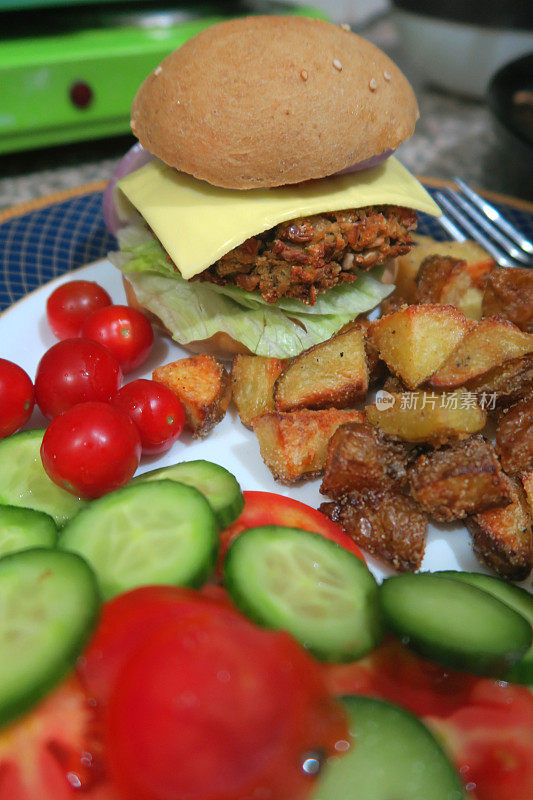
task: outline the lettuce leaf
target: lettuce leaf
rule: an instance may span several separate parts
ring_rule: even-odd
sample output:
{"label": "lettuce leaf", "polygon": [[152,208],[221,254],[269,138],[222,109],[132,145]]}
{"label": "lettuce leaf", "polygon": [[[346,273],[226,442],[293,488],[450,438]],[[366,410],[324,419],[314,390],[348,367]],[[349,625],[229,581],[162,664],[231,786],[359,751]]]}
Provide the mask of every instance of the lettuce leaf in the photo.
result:
{"label": "lettuce leaf", "polygon": [[219,331],[224,331],[258,355],[278,357],[291,357],[335,334],[343,325],[379,304],[394,289],[379,282],[381,269],[361,274],[353,284],[340,285],[319,296],[315,305],[310,306],[291,298],[283,298],[274,304],[267,304],[259,293],[245,291],[237,287],[217,285],[205,282],[184,280],[174,268],[158,241],[147,231],[137,227],[126,229],[121,235],[121,252],[110,254],[110,259],[129,279],[141,304],[158,317],[171,332],[175,341],[181,344],[208,338]]}

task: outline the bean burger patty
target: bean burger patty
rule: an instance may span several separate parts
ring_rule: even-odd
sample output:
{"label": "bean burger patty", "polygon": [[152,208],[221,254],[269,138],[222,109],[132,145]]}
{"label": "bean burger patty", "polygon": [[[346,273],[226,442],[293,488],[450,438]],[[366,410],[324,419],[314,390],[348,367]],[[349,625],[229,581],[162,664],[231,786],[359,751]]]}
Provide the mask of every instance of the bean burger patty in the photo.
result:
{"label": "bean burger patty", "polygon": [[279,224],[274,228],[251,238],[229,252],[194,279],[221,285],[235,285],[247,291],[259,291],[266,302],[273,303],[284,296],[298,299],[309,305],[314,305],[318,294],[342,283],[356,282],[358,270],[368,270],[410,250],[413,244],[410,234],[416,227],[416,213],[410,209],[394,206],[374,206],[358,209],[352,209],[304,217]]}

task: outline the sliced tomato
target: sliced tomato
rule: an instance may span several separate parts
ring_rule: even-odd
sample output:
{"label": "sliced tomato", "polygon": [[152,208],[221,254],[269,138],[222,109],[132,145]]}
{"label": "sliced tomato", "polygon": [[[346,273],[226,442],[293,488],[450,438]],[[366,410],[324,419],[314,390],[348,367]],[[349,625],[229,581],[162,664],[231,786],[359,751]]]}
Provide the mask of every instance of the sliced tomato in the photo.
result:
{"label": "sliced tomato", "polygon": [[328,696],[321,668],[288,634],[258,628],[233,610],[224,612],[203,602],[196,617],[184,617],[158,629],[124,666],[110,696],[105,739],[110,771],[125,800],[164,800],[182,798],[190,800],[250,800],[255,797],[276,800],[304,800],[312,787],[312,777],[301,767],[312,752],[320,758],[335,754],[335,744],[347,735],[346,722],[341,707]]}
{"label": "sliced tomato", "polygon": [[275,525],[298,528],[318,533],[342,546],[364,560],[361,552],[350,537],[345,533],[343,529],[320,512],[305,504],[291,498],[272,493],[257,491],[244,491],[245,505],[240,517],[221,534],[218,567],[219,571],[231,542],[241,533],[249,528],[267,525]]}
{"label": "sliced tomato", "polygon": [[364,659],[353,664],[328,666],[326,670],[331,690],[336,694],[354,693],[382,697],[405,707],[422,717],[435,732],[459,770],[470,797],[480,800],[529,800],[533,797],[533,695],[526,687],[494,681],[448,670],[416,657],[394,640],[390,639]]}
{"label": "sliced tomato", "polygon": [[124,665],[154,631],[173,620],[187,616],[194,617],[204,604],[220,607],[221,613],[235,611],[221,590],[213,597],[184,588],[167,586],[148,586],[138,588],[118,596],[106,604],[102,610],[99,625],[83,655],[78,661],[78,675],[89,693],[99,704],[105,705],[118,676]]}
{"label": "sliced tomato", "polygon": [[104,777],[99,720],[79,682],[75,677],[70,677],[27,715],[0,731],[0,800],[75,800],[81,796],[86,800],[120,800]]}

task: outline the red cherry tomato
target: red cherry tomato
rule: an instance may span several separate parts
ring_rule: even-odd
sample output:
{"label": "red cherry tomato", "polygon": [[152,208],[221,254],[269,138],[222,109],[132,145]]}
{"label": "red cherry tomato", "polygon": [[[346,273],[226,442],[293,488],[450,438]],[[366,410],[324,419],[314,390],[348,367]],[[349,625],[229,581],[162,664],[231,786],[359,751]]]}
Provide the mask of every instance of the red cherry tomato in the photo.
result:
{"label": "red cherry tomato", "polygon": [[95,498],[126,485],[132,477],[139,464],[141,452],[140,438],[136,428],[128,416],[106,403],[88,402],[74,406],[53,420],[45,432],[41,447],[41,456],[44,468],[52,481],[73,494],[86,498]]}
{"label": "red cherry tomato", "polygon": [[302,768],[305,759],[318,750],[323,758],[333,754],[335,743],[347,736],[346,721],[340,708],[325,692],[322,669],[286,633],[262,630],[234,612],[223,614],[204,603],[196,616],[174,621],[157,630],[123,667],[110,698],[105,735],[110,772],[124,800],[160,800],[186,797],[192,800],[247,800],[254,797],[300,800],[308,796],[314,781]]}
{"label": "red cherry tomato", "polygon": [[75,280],[61,285],[48,297],[46,309],[48,323],[55,336],[59,339],[65,339],[79,336],[85,319],[98,309],[109,305],[113,302],[107,292],[96,283],[82,280]]}
{"label": "red cherry tomato", "polygon": [[143,453],[148,454],[154,454],[161,453],[169,449],[174,441],[181,435],[185,420],[184,409],[178,397],[166,386],[155,381],[143,379],[138,379],[123,386],[111,401],[113,405],[128,414],[139,430]]}
{"label": "red cherry tomato", "polygon": [[117,360],[110,350],[99,343],[87,339],[75,338],[62,341],[51,347],[43,356],[38,366],[35,381],[36,402],[44,415],[51,419],[76,404],[89,401],[108,402],[118,390],[122,381],[122,371]]}
{"label": "red cherry tomato", "polygon": [[34,406],[34,388],[31,380],[25,371],[16,364],[8,360],[0,358],[0,439],[11,435],[26,423],[31,416]]}
{"label": "red cherry tomato", "polygon": [[125,373],[132,371],[143,363],[148,357],[153,346],[154,336],[152,327],[146,316],[136,309],[120,305],[113,305],[98,310],[91,315],[85,322],[82,328],[82,335],[87,338],[95,340],[108,347],[116,357]]}
{"label": "red cherry tomato", "polygon": [[139,650],[156,630],[174,620],[193,616],[207,604],[219,609],[221,614],[236,613],[224,593],[215,599],[186,588],[166,586],[146,586],[137,588],[117,596],[103,606],[98,627],[78,663],[78,674],[90,694],[103,706],[107,703],[118,675],[134,653]]}
{"label": "red cherry tomato", "polygon": [[250,528],[268,525],[277,525],[298,528],[318,533],[342,546],[364,560],[360,550],[342,528],[318,511],[305,504],[290,498],[272,493],[257,491],[244,491],[245,505],[241,514],[235,522],[221,533],[218,566],[219,572],[227,551],[233,540],[242,532]]}

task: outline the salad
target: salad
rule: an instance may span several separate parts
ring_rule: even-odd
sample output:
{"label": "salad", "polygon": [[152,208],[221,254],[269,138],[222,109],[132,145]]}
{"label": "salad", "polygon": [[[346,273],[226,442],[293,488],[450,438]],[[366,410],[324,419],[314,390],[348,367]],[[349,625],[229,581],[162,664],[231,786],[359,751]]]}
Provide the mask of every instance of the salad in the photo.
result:
{"label": "salad", "polygon": [[[315,510],[289,497],[244,489],[224,466],[198,458],[152,469],[133,478],[142,453],[173,442],[181,433],[179,411],[160,415],[167,438],[158,445],[126,401],[115,403],[122,376],[136,358],[115,352],[116,364],[105,360],[109,383],[104,397],[86,399],[87,380],[70,407],[61,408],[66,392],[55,390],[53,368],[36,400],[52,420],[47,429],[16,430],[28,422],[34,403],[33,383],[11,367],[11,385],[21,387],[7,411],[0,407],[0,620],[0,800],[169,800],[338,800],[342,798],[426,800],[530,800],[533,794],[533,698],[526,684],[533,682],[532,620],[533,600],[528,592],[487,575],[452,571],[388,577],[379,585],[358,549],[340,527]],[[73,432],[88,424],[93,432],[119,420],[125,435],[100,433],[100,457],[94,450],[89,468]],[[50,437],[65,418],[69,424]]]}

